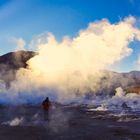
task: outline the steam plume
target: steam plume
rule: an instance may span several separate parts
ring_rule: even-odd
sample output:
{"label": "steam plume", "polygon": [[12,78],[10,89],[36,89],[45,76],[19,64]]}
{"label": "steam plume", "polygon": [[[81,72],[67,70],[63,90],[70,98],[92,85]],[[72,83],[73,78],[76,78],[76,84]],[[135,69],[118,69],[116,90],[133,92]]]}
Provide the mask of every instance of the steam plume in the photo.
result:
{"label": "steam plume", "polygon": [[75,96],[81,94],[83,97],[85,92],[92,91],[96,91],[100,86],[100,79],[103,75],[102,70],[107,69],[114,63],[121,60],[125,57],[129,56],[133,51],[129,46],[130,43],[135,40],[140,40],[140,31],[135,25],[136,20],[134,17],[130,16],[119,22],[112,25],[107,19],[90,23],[86,29],[81,30],[77,36],[73,38],[64,37],[62,41],[58,42],[53,34],[49,33],[46,37],[47,41],[42,43],[38,45],[38,55],[37,55],[28,61],[29,69],[20,69],[17,73],[17,79],[12,84],[10,90],[14,93],[16,97],[21,96],[25,97],[30,96],[34,99],[34,98],[44,96],[49,93],[59,100],[66,99],[75,99]]}
{"label": "steam plume", "polygon": [[[53,34],[48,34],[47,39],[47,43],[42,44],[38,46],[39,55],[38,55],[33,58],[28,62],[29,66],[33,73],[33,75],[39,76],[40,80],[47,85],[57,88],[61,90],[65,90],[78,88],[80,91],[80,93],[85,92],[85,86],[89,86],[93,91],[99,86],[95,84],[97,84],[101,76],[101,70],[106,69],[111,65],[127,56],[131,54],[133,50],[127,46],[135,39],[140,39],[140,31],[134,25],[137,20],[133,17],[128,17],[116,24],[112,24],[106,19],[101,20],[96,22],[90,23],[87,29],[81,30],[77,36],[71,39],[67,37],[62,40],[62,42],[58,42]],[[91,75],[95,78],[92,83],[88,82]]]}

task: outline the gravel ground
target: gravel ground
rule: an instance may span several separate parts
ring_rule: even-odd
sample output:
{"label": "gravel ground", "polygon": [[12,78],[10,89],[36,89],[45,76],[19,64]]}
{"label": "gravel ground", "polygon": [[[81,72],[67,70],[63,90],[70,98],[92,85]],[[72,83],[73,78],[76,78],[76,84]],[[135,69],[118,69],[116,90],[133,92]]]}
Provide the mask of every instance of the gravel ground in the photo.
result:
{"label": "gravel ground", "polygon": [[60,106],[51,110],[49,114],[44,112],[43,111],[40,106],[31,106],[27,105],[25,106],[21,106],[1,107],[0,110],[0,140],[140,140],[140,124],[139,115],[134,114],[126,115],[114,115],[114,112],[88,111],[88,108],[84,107],[76,106]]}

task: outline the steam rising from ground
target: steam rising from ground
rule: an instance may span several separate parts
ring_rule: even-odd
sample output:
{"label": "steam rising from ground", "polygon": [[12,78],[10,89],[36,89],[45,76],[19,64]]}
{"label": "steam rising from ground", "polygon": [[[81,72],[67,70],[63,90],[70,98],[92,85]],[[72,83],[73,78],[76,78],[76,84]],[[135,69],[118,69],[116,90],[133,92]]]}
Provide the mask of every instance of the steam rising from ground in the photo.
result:
{"label": "steam rising from ground", "polygon": [[104,111],[108,111],[106,110],[113,111],[127,111],[125,112],[134,111],[139,111],[140,105],[140,96],[138,94],[134,93],[132,93],[126,94],[121,87],[118,87],[116,90],[116,91],[115,95],[110,98],[98,98],[98,101],[97,99],[93,99],[91,104],[95,106],[98,106],[90,110]]}
{"label": "steam rising from ground", "polygon": [[57,41],[54,35],[50,33],[46,36],[46,42],[40,43],[38,46],[38,55],[37,55],[28,61],[29,69],[21,69],[17,72],[16,79],[11,85],[10,89],[5,92],[5,88],[1,88],[2,99],[3,103],[6,97],[12,102],[16,99],[16,102],[25,102],[38,100],[45,96],[50,95],[52,99],[55,99],[59,101],[71,100],[75,100],[78,94],[80,95],[79,99],[83,97],[85,93],[89,92],[89,91],[93,92],[100,88],[100,80],[103,75],[102,70],[107,69],[116,62],[121,60],[125,57],[129,56],[133,50],[129,46],[130,43],[135,40],[140,40],[140,31],[136,26],[135,28],[136,18],[129,16],[131,17],[126,18],[118,23],[112,24],[106,19],[90,23],[86,29],[81,30],[77,36],[73,38],[66,37],[65,36],[61,42]]}
{"label": "steam rising from ground", "polygon": [[16,117],[16,118],[13,119],[13,120],[5,122],[2,124],[13,126],[17,126],[21,124],[22,124],[23,120],[22,116],[21,118]]}

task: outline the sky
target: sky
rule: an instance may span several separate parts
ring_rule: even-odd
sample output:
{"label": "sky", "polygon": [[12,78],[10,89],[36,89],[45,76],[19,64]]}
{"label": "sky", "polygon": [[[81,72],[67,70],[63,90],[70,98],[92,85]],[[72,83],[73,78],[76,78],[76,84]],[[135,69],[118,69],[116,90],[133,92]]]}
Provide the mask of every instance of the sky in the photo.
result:
{"label": "sky", "polygon": [[[66,35],[72,37],[76,36],[79,30],[86,28],[90,22],[92,22],[106,18],[112,23],[116,23],[125,17],[130,16],[130,15],[138,18],[140,17],[140,0],[0,0],[0,55],[4,54],[8,52],[16,50],[18,42],[21,46],[25,45],[26,48],[30,50],[29,45],[32,39],[36,36],[43,33],[50,32],[54,34],[59,41]],[[136,65],[136,62],[140,53],[140,42],[134,42],[129,46],[133,48],[133,52],[130,57],[123,58],[123,61],[117,63],[112,67],[117,71],[127,71],[134,70],[138,69]]]}

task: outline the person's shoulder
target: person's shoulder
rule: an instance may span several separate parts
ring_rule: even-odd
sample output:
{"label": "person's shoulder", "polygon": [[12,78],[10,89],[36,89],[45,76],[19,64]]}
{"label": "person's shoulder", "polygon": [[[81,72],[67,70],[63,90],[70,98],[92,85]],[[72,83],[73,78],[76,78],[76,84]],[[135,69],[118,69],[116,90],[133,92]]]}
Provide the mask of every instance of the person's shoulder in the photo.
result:
{"label": "person's shoulder", "polygon": [[44,102],[43,100],[42,105],[45,104],[45,100]]}

